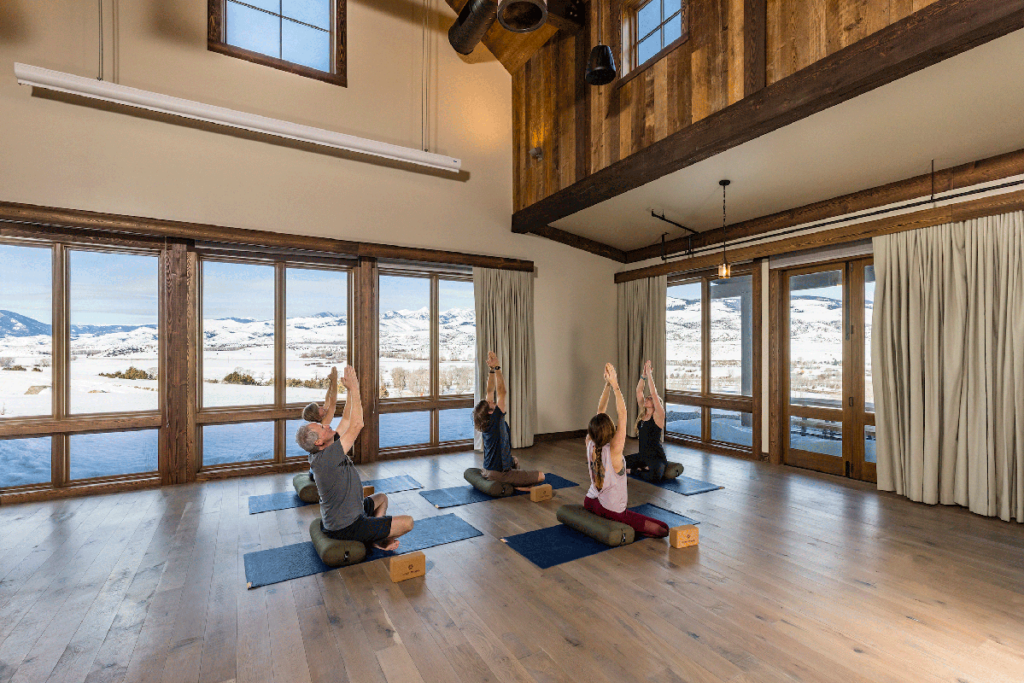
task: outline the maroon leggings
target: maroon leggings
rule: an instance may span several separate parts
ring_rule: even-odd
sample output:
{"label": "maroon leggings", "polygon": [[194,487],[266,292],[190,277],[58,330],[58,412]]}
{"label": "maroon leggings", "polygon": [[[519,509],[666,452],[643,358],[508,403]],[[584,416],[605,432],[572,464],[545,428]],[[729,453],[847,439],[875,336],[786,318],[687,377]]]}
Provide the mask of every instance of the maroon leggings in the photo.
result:
{"label": "maroon leggings", "polygon": [[622,512],[613,512],[606,509],[602,506],[598,499],[587,496],[584,500],[584,508],[588,511],[601,517],[626,524],[634,529],[639,534],[652,537],[666,537],[669,533],[669,526],[662,521],[634,512],[627,509]]}

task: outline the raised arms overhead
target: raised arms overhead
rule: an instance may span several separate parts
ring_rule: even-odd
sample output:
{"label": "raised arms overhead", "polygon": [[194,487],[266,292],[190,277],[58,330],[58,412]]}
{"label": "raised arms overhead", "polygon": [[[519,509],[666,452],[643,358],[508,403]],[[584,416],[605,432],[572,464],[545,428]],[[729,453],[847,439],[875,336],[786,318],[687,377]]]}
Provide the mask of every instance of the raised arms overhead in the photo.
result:
{"label": "raised arms overhead", "polygon": [[348,391],[343,419],[338,431],[340,435],[341,445],[345,452],[349,453],[363,427],[363,411],[358,380],[354,367],[346,366],[342,382]]}
{"label": "raised arms overhead", "polygon": [[501,411],[507,414],[507,390],[497,355],[493,352],[488,352],[487,364],[490,369],[487,388],[487,400],[492,401],[491,395],[492,391],[496,393],[493,400]]}
{"label": "raised arms overhead", "polygon": [[[336,367],[332,367],[331,371],[328,377],[329,383],[321,417],[321,424],[329,428],[334,419],[338,392],[338,373]],[[346,405],[346,413],[348,408]]]}
{"label": "raised arms overhead", "polygon": [[653,414],[655,421],[659,428],[664,429],[666,416],[663,403],[656,389],[653,373],[653,367],[651,361],[647,360],[645,363],[644,372],[647,382],[648,388],[653,404]]}
{"label": "raised arms overhead", "polygon": [[606,392],[609,385],[615,394],[616,402],[617,418],[615,434],[610,443],[610,455],[614,469],[619,472],[625,468],[624,462],[623,451],[625,445],[627,413],[625,401],[620,389],[616,372],[613,364],[609,363],[605,365]]}

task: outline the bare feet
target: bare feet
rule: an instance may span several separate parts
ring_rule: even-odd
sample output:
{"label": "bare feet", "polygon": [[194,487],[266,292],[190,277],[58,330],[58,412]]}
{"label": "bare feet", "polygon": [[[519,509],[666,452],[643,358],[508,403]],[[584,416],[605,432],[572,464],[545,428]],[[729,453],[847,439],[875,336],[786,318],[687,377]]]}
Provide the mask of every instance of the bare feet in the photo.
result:
{"label": "bare feet", "polygon": [[391,538],[374,544],[374,546],[382,550],[387,551],[391,551],[396,550],[399,546],[399,540],[396,538]]}

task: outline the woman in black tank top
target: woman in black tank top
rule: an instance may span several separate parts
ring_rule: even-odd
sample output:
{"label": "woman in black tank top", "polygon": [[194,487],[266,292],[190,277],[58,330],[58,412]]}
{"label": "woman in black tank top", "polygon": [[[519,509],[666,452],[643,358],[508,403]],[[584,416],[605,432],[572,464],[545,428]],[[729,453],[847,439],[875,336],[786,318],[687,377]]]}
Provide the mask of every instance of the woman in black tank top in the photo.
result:
{"label": "woman in black tank top", "polygon": [[[661,438],[665,423],[665,413],[663,404],[657,393],[654,381],[651,361],[647,360],[644,366],[643,374],[636,388],[636,394],[638,405],[638,414],[637,425],[639,440],[639,454],[626,456],[626,464],[630,474],[646,481],[657,482],[662,480],[667,462]],[[650,397],[644,396],[644,387],[645,379],[649,391]]]}

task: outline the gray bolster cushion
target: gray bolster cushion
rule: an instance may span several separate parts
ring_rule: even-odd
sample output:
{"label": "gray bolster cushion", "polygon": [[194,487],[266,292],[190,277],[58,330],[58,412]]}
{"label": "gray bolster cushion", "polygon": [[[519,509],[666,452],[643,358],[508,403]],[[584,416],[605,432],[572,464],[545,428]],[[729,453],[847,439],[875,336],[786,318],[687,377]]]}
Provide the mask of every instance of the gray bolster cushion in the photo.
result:
{"label": "gray bolster cushion", "polygon": [[333,567],[347,566],[361,562],[366,557],[366,547],[362,542],[332,539],[324,534],[321,525],[321,518],[317,517],[310,524],[310,536],[317,554],[326,565]]}
{"label": "gray bolster cushion", "polygon": [[296,475],[293,479],[293,484],[299,499],[306,503],[319,503],[319,496],[317,486],[311,479],[307,471]]}
{"label": "gray bolster cushion", "polygon": [[663,479],[675,479],[681,475],[684,469],[683,464],[668,461],[663,475]]}
{"label": "gray bolster cushion", "polygon": [[600,542],[613,547],[632,543],[635,538],[635,531],[629,525],[600,517],[588,511],[582,505],[563,505],[558,510],[556,514],[557,519],[563,524]]}
{"label": "gray bolster cushion", "polygon": [[515,487],[511,484],[493,481],[489,480],[484,477],[481,469],[477,468],[470,468],[465,470],[464,477],[474,488],[492,497],[506,497],[515,493]]}

